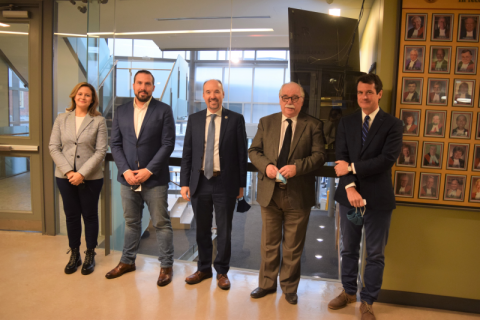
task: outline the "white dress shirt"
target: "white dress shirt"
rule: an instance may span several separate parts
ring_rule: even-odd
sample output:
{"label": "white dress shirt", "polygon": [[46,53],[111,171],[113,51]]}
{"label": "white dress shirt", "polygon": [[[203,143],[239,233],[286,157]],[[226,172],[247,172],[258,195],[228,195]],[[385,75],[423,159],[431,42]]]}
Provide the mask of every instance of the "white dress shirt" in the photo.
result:
{"label": "white dress shirt", "polygon": [[[137,139],[138,139],[141,128],[149,105],[153,97],[149,97],[151,98],[141,107],[136,104],[136,99],[135,97],[133,101],[134,113],[134,126],[135,132]],[[141,185],[134,191],[139,192],[141,191]],[[146,169],[152,174],[153,174],[150,170]],[[131,169],[124,171],[124,173],[130,170]],[[143,164],[144,166],[147,164]]]}
{"label": "white dress shirt", "polygon": [[442,69],[442,65],[444,60],[440,61],[437,60],[435,69],[437,70],[441,70]]}
{"label": "white dress shirt", "polygon": [[467,31],[466,33],[466,37],[469,38],[473,38],[473,31]]}
{"label": "white dress shirt", "polygon": [[418,37],[418,29],[414,29],[414,31],[412,35],[412,37]]}
{"label": "white dress shirt", "polygon": [[429,132],[439,132],[440,131],[438,125],[433,125],[431,131]]}
{"label": "white dress shirt", "polygon": [[[373,122],[380,109],[378,106],[377,109],[371,113],[369,115],[370,118],[369,123],[369,128],[370,130],[373,123]],[[345,186],[345,189],[352,187],[356,187],[356,184],[353,182]],[[368,116],[362,111],[362,128],[365,121],[365,117]],[[351,163],[351,166],[353,174],[356,174],[354,163]],[[359,134],[361,134],[360,132]]]}
{"label": "white dress shirt", "polygon": [[410,157],[405,157],[404,159],[404,163],[409,163],[410,161]]}
{"label": "white dress shirt", "polygon": [[457,190],[450,190],[449,194],[447,195],[450,197],[457,198]]}
{"label": "white dress shirt", "polygon": [[430,164],[432,164],[436,162],[439,162],[435,155],[431,155],[430,158]]}
{"label": "white dress shirt", "polygon": [[439,94],[435,93],[433,100],[433,102],[440,102],[440,98]]}
{"label": "white dress shirt", "polygon": [[480,192],[476,192],[475,199],[480,199]]}
{"label": "white dress shirt", "polygon": [[456,167],[460,167],[460,164],[459,159],[454,159],[453,166]]}
{"label": "white dress shirt", "polygon": [[426,194],[427,196],[431,196],[432,194],[432,189],[430,188],[426,188]]}
{"label": "white dress shirt", "polygon": [[397,193],[401,194],[405,194],[405,187],[400,187],[399,192]]}
{"label": "white dress shirt", "polygon": [[[220,166],[219,147],[220,132],[221,126],[222,110],[223,106],[216,112],[215,123],[215,135],[214,152],[214,156],[213,160],[214,160],[213,166],[214,173],[221,170]],[[208,129],[211,121],[211,117],[212,113],[207,109],[205,128],[204,157],[203,156],[202,170],[204,170],[205,162],[205,156],[208,134]]]}
{"label": "white dress shirt", "polygon": [[460,69],[461,71],[462,69],[462,71],[467,69],[468,68],[468,64],[462,63],[462,65]]}
{"label": "white dress shirt", "polygon": [[79,129],[80,128],[82,123],[85,118],[85,116],[81,117],[76,116],[76,133],[78,137],[78,133]]}
{"label": "white dress shirt", "polygon": [[406,101],[411,101],[413,97],[414,93],[409,93],[405,100]]}
{"label": "white dress shirt", "polygon": [[444,32],[447,30],[443,29],[439,29],[439,37],[446,37],[446,33]]}
{"label": "white dress shirt", "polygon": [[408,67],[408,69],[412,69],[413,68],[415,63],[417,60],[413,60],[415,61],[411,61]]}

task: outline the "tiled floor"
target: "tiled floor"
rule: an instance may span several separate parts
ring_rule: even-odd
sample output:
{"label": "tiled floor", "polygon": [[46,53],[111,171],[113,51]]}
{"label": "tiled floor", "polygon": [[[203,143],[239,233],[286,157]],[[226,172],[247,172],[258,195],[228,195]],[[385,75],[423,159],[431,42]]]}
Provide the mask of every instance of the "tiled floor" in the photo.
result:
{"label": "tiled floor", "polygon": [[[117,279],[108,280],[103,276],[119,262],[120,253],[116,252],[106,257],[102,250],[98,250],[96,271],[90,275],[84,277],[79,270],[71,275],[64,274],[63,269],[68,260],[67,249],[67,240],[65,236],[51,237],[33,233],[13,232],[0,231],[0,311],[0,319],[183,319],[239,319],[243,320],[260,319],[360,319],[359,302],[337,311],[332,311],[327,308],[327,303],[340,292],[339,283],[302,279],[299,288],[299,303],[295,306],[288,304],[280,292],[255,301],[249,297],[249,292],[257,286],[257,273],[241,270],[230,270],[229,275],[232,282],[232,290],[224,291],[216,287],[216,280],[210,279],[194,286],[186,285],[183,279],[197,268],[194,263],[176,261],[174,268],[174,281],[163,289],[156,285],[159,269],[159,263],[155,258],[147,256],[137,256],[137,271],[125,275]],[[396,319],[453,320],[480,319],[480,316],[447,311],[407,307],[376,303],[374,307],[378,319],[398,320]]]}

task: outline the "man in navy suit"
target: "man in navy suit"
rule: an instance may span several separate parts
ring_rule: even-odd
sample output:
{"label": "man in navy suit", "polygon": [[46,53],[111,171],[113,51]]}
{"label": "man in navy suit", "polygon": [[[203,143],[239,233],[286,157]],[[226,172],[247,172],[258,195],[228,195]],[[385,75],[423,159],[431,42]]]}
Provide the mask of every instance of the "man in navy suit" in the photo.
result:
{"label": "man in navy suit", "polygon": [[118,107],[115,112],[111,135],[111,144],[112,154],[118,169],[118,175],[117,179],[121,184],[121,195],[125,221],[125,237],[123,253],[119,264],[105,276],[109,279],[115,278],[135,270],[135,261],[141,237],[141,222],[144,203],[147,204],[156,233],[159,250],[159,260],[161,264],[160,274],[157,282],[158,286],[164,286],[171,282],[173,274],[172,268],[173,262],[173,232],[168,211],[167,195],[169,179],[169,157],[174,149],[175,139],[175,125],[171,107],[152,98],[152,94],[155,88],[153,75],[148,70],[139,70],[135,76],[133,87],[135,95],[134,100]]}
{"label": "man in navy suit", "polygon": [[363,224],[365,231],[367,258],[364,276],[364,287],[360,294],[362,302],[360,309],[363,320],[375,319],[372,307],[373,302],[377,299],[382,283],[384,264],[384,251],[387,241],[392,211],[396,206],[392,180],[391,169],[400,153],[402,145],[402,121],[380,110],[378,102],[382,96],[382,82],[376,74],[368,74],[360,77],[357,81],[357,98],[359,106],[362,110],[341,119],[337,132],[336,149],[336,160],[335,172],[340,179],[335,195],[335,200],[340,204],[341,230],[343,244],[341,252],[342,260],[341,274],[343,287],[343,292],[329,303],[329,309],[339,309],[356,300],[359,252],[362,229],[362,225],[357,225],[347,219],[347,213],[354,208],[366,209],[363,219]]}
{"label": "man in navy suit", "polygon": [[213,213],[215,208],[215,219],[217,227],[217,255],[213,263],[217,274],[218,286],[227,291],[230,287],[230,282],[227,275],[231,256],[231,235],[233,215],[237,198],[243,197],[243,189],[246,185],[247,169],[247,145],[244,119],[242,115],[229,110],[222,107],[224,93],[221,81],[217,80],[209,80],[204,83],[203,90],[203,96],[208,108],[189,116],[186,130],[181,167],[181,175],[180,180],[182,197],[187,201],[191,200],[197,226],[196,237],[199,255],[197,271],[184,280],[189,284],[195,284],[212,277],[212,245],[211,232]]}

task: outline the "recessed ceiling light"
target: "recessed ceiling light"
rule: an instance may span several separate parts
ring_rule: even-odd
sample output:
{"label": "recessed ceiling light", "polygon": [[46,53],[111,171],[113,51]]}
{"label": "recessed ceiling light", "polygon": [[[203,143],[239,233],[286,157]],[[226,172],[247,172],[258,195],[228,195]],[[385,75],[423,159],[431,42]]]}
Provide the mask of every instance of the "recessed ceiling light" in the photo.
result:
{"label": "recessed ceiling light", "polygon": [[323,229],[324,228],[326,227],[322,225],[318,226]]}
{"label": "recessed ceiling light", "polygon": [[24,35],[28,35],[28,32],[20,32],[4,31],[0,31],[1,34],[13,34]]}
{"label": "recessed ceiling light", "polygon": [[319,238],[317,240],[318,242],[322,242],[324,240]]}
{"label": "recessed ceiling light", "polygon": [[268,19],[272,17],[268,16],[232,16],[234,17],[228,16],[218,16],[216,17],[189,17],[169,18],[157,18],[154,20],[160,21],[185,20],[204,20],[229,19]]}
{"label": "recessed ceiling light", "polygon": [[197,34],[206,33],[228,33],[233,32],[231,33],[248,32],[272,32],[275,30],[271,28],[245,28],[241,29],[219,29],[197,30],[183,30],[161,31],[134,32],[121,32],[117,33],[109,32],[100,32],[86,33],[90,36],[113,35],[150,35],[173,34],[194,34],[199,33]]}
{"label": "recessed ceiling light", "polygon": [[339,9],[329,9],[329,15],[337,16],[341,16],[340,15],[341,10]]}
{"label": "recessed ceiling light", "polygon": [[4,23],[0,23],[0,27],[10,27],[10,25]]}
{"label": "recessed ceiling light", "polygon": [[64,33],[55,33],[53,34],[59,36],[76,37],[85,37],[86,39],[87,35],[89,37],[93,37],[98,38],[98,36],[87,34],[80,34]]}
{"label": "recessed ceiling light", "polygon": [[320,259],[323,257],[320,255],[315,255],[315,258]]}

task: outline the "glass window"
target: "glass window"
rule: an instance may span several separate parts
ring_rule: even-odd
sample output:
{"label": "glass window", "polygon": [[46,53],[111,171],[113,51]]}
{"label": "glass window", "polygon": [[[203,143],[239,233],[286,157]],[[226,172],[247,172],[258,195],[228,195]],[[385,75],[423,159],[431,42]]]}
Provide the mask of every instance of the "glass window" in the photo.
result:
{"label": "glass window", "polygon": [[286,51],[284,50],[272,51],[262,50],[258,50],[257,53],[257,60],[285,60],[286,58]]}
{"label": "glass window", "polygon": [[246,123],[251,123],[251,104],[247,103],[249,104],[244,104],[244,114],[243,112],[244,118]]}
{"label": "glass window", "polygon": [[117,68],[131,68],[131,63],[130,59],[121,60],[123,59],[118,59]]}
{"label": "glass window", "polygon": [[255,60],[255,51],[253,50],[247,50],[249,51],[244,51],[244,60]]}
{"label": "glass window", "polygon": [[171,70],[172,66],[173,66],[174,62],[163,62],[152,59],[150,60],[149,60],[132,61],[132,68],[141,69],[166,69]]}
{"label": "glass window", "polygon": [[110,53],[110,55],[113,55],[114,53],[114,39],[112,38],[108,38],[107,42]]}
{"label": "glass window", "polygon": [[229,55],[231,61],[233,62],[242,60],[243,52],[241,51],[229,51],[228,53],[228,57]]}
{"label": "glass window", "polygon": [[162,57],[162,52],[158,46],[157,46],[153,40],[134,39],[134,47],[133,56],[138,57],[163,58]]}
{"label": "glass window", "polygon": [[203,101],[203,84],[206,80],[213,79],[217,79],[222,81],[223,83],[222,76],[222,67],[198,67],[196,68],[195,91],[195,100],[199,100]]}
{"label": "glass window", "polygon": [[226,51],[218,51],[218,60],[226,60]]}
{"label": "glass window", "polygon": [[182,56],[185,60],[185,51],[163,51],[163,58],[168,59],[177,59],[178,55]]}
{"label": "glass window", "polygon": [[186,51],[186,60],[190,60],[190,56],[191,52],[190,51]]}
{"label": "glass window", "polygon": [[117,38],[116,40],[115,38],[114,51],[114,55],[117,56],[124,56],[131,57],[133,52],[132,51],[133,40],[131,39],[121,39]]}
{"label": "glass window", "polygon": [[155,79],[155,89],[153,93],[153,97],[156,98],[160,98],[163,91],[166,85],[170,71],[156,70],[150,70],[152,73]]}
{"label": "glass window", "polygon": [[253,122],[251,123],[258,123],[260,119],[261,118],[268,115],[279,112],[281,111],[279,103],[278,105],[260,104],[254,104],[253,107]]}
{"label": "glass window", "polygon": [[254,84],[253,93],[254,91],[253,100],[255,102],[260,102],[279,103],[279,91],[284,82],[284,68],[255,68]]}
{"label": "glass window", "polygon": [[228,68],[225,68],[225,73],[224,77],[225,81],[224,87],[225,93],[225,99],[232,102],[251,102],[252,80],[252,68],[230,68],[230,72]]}
{"label": "glass window", "polygon": [[198,54],[198,60],[217,60],[217,51],[199,51]]}
{"label": "glass window", "polygon": [[228,109],[229,109],[235,112],[242,114],[242,104],[240,103],[229,103],[228,105]]}
{"label": "glass window", "polygon": [[131,90],[130,74],[129,70],[122,69],[118,69],[120,70],[117,70],[116,89],[116,95],[120,97],[133,97]]}

